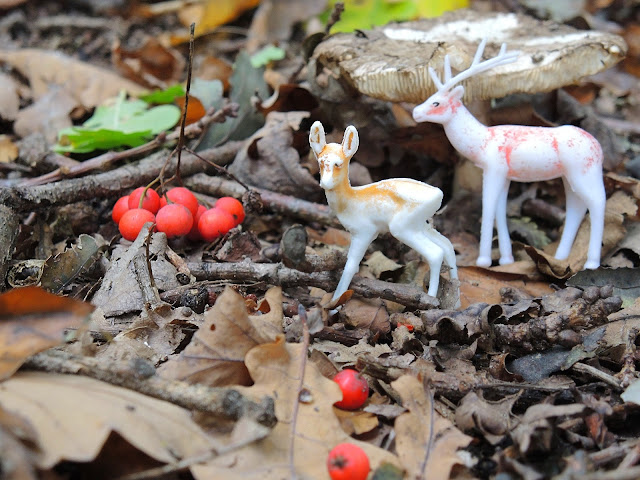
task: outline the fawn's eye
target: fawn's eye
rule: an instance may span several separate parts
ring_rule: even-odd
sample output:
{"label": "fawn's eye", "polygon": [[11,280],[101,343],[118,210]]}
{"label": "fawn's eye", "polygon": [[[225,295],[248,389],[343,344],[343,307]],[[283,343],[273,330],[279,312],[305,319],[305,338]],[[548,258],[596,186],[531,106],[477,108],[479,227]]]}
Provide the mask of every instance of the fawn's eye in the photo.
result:
{"label": "fawn's eye", "polygon": [[433,101],[432,106],[437,107],[441,104],[438,102],[434,102]]}

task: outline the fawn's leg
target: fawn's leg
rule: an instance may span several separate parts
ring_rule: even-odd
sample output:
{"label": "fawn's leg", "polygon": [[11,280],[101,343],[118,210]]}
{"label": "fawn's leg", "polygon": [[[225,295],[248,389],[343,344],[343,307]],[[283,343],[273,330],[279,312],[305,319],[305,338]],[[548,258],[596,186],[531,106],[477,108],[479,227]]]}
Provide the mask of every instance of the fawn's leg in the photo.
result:
{"label": "fawn's leg", "polygon": [[[573,189],[569,181],[563,177],[563,181],[565,190],[566,202],[566,215],[564,227],[558,247],[556,251],[555,258],[561,260],[568,258],[579,227],[587,210],[587,205]],[[599,255],[598,262],[599,264]]]}
{"label": "fawn's leg", "polygon": [[504,183],[498,197],[496,211],[496,227],[498,235],[498,239],[500,254],[499,264],[501,265],[513,263],[514,261],[507,221],[507,202],[510,180],[505,179]]}
{"label": "fawn's leg", "polygon": [[357,234],[352,234],[352,236],[346,263],[340,280],[332,299],[332,301],[337,300],[348,288],[354,275],[358,272],[360,263],[368,247],[378,234],[374,231],[372,232],[360,232]]}
{"label": "fawn's leg", "polygon": [[432,241],[423,229],[417,230],[415,228],[409,228],[403,221],[403,225],[398,225],[390,224],[390,232],[393,236],[418,252],[427,260],[430,270],[430,277],[428,291],[428,295],[436,298],[438,289],[440,271],[444,255],[443,249],[438,245]]}
{"label": "fawn's leg", "polygon": [[450,274],[452,279],[456,279],[458,278],[456,262],[455,251],[449,239],[436,230],[432,225],[428,224],[425,232],[429,239],[443,250],[444,256],[444,260],[450,268]]}
{"label": "fawn's leg", "polygon": [[493,228],[499,196],[502,190],[501,186],[504,185],[505,176],[490,170],[484,170],[483,175],[482,212],[481,233],[480,237],[479,254],[476,264],[483,267],[491,266],[491,248],[493,233]]}

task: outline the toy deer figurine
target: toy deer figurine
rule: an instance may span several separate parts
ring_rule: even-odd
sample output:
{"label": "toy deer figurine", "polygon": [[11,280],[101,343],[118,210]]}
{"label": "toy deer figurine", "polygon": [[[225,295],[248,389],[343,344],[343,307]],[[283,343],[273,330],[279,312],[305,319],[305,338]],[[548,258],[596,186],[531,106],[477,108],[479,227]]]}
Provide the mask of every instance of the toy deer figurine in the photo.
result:
{"label": "toy deer figurine", "polygon": [[604,223],[604,213],[606,198],[602,175],[602,150],[598,141],[582,129],[572,126],[563,126],[552,128],[509,125],[487,127],[476,120],[461,102],[465,87],[458,84],[465,79],[494,67],[515,61],[519,52],[507,52],[505,43],[496,57],[480,62],[486,40],[480,44],[470,67],[452,78],[448,55],[445,59],[443,84],[431,67],[429,72],[439,91],[413,110],[413,118],[418,122],[428,121],[442,124],[448,138],[456,150],[483,170],[482,219],[478,266],[491,266],[491,248],[494,219],[497,227],[501,264],[513,263],[513,258],[506,217],[506,204],[509,185],[512,180],[523,182],[542,181],[562,177],[566,194],[566,222],[555,257],[562,260],[568,257],[578,229],[587,209],[590,213],[591,227],[587,259],[584,268],[594,269],[599,267]]}
{"label": "toy deer figurine", "polygon": [[457,275],[454,249],[449,240],[434,229],[428,222],[440,207],[443,195],[440,189],[412,179],[388,179],[364,186],[352,187],[349,181],[349,161],[357,150],[359,143],[358,131],[352,126],[346,127],[342,144],[326,143],[324,128],[317,120],[312,126],[309,137],[310,145],[317,158],[320,168],[320,186],[325,190],[328,203],[342,224],[352,235],[346,265],[332,300],[337,300],[347,289],[369,245],[379,234],[387,231],[403,243],[419,252],[428,262],[430,269],[428,295],[435,297],[438,290],[440,269],[444,258],[450,269],[451,278],[456,279]]}

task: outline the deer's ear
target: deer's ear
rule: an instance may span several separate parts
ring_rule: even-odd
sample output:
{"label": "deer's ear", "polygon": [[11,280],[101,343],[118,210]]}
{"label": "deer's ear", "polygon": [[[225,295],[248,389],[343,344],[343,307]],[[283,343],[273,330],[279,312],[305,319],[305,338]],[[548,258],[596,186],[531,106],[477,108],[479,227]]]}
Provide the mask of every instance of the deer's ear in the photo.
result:
{"label": "deer's ear", "polygon": [[352,157],[356,152],[358,148],[359,144],[359,138],[357,130],[354,126],[351,125],[346,128],[343,139],[342,144],[342,148],[345,155],[348,158]]}
{"label": "deer's ear", "polygon": [[316,156],[319,156],[326,144],[325,132],[322,124],[320,121],[316,121],[312,126],[310,131],[309,140],[310,145]]}
{"label": "deer's ear", "polygon": [[451,90],[450,97],[453,98],[460,100],[463,96],[464,92],[464,87],[460,85],[458,85]]}

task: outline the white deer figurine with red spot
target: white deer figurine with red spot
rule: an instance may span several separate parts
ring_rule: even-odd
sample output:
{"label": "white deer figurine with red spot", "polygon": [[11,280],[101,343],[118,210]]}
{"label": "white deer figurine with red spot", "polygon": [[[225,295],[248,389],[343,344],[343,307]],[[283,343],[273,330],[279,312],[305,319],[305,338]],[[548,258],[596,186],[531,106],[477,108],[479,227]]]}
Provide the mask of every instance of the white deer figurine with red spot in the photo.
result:
{"label": "white deer figurine with red spot", "polygon": [[457,273],[454,249],[449,240],[434,229],[428,222],[440,207],[444,195],[440,189],[412,179],[389,179],[363,186],[351,187],[349,180],[349,161],[356,152],[359,144],[358,132],[354,126],[348,126],[345,131],[342,144],[326,143],[323,125],[317,120],[312,126],[309,137],[310,145],[319,163],[320,171],[320,185],[325,191],[328,203],[342,224],[352,235],[346,265],[332,300],[337,300],[348,288],[369,245],[380,233],[389,232],[400,241],[419,252],[428,262],[430,269],[428,295],[435,297],[438,289],[440,271],[443,259],[450,268],[451,279],[457,279]]}
{"label": "white deer figurine with red spot", "polygon": [[585,269],[599,268],[604,224],[604,214],[606,199],[602,174],[603,153],[599,142],[587,132],[574,126],[562,126],[553,128],[510,125],[487,127],[475,119],[462,103],[464,87],[458,84],[463,80],[497,66],[515,61],[519,52],[507,52],[504,44],[496,57],[480,62],[487,40],[482,40],[470,67],[452,78],[449,57],[445,57],[443,83],[430,67],[429,72],[438,89],[436,93],[413,110],[413,119],[418,122],[427,121],[442,124],[448,138],[456,150],[483,170],[482,218],[480,244],[477,266],[491,266],[491,248],[494,220],[497,228],[501,264],[513,263],[513,258],[506,217],[506,204],[509,185],[512,180],[522,182],[543,181],[562,177],[566,194],[566,221],[555,258],[562,260],[568,257],[578,229],[588,208],[591,224],[590,238]]}

